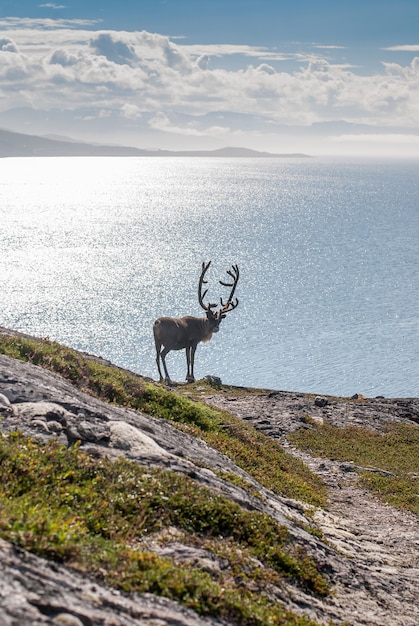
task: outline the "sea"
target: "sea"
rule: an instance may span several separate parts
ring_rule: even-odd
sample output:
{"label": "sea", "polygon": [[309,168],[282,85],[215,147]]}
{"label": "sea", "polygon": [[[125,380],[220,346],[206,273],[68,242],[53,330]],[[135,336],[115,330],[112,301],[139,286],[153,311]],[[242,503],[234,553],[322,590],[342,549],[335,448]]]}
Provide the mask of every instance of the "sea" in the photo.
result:
{"label": "sea", "polygon": [[[220,284],[232,264],[237,264],[241,273],[236,292],[240,304],[228,314],[210,342],[198,346],[195,362],[195,377],[218,376],[225,384],[330,395],[404,397],[419,396],[419,160],[315,157],[311,158],[71,157],[0,158],[0,325],[55,341],[105,358],[122,367],[157,380],[152,325],[157,316],[204,315],[198,301],[198,283],[202,262],[212,261],[207,274],[207,298],[214,303],[226,298],[230,289]],[[169,353],[167,363],[172,380],[184,381],[186,373],[185,351]]]}

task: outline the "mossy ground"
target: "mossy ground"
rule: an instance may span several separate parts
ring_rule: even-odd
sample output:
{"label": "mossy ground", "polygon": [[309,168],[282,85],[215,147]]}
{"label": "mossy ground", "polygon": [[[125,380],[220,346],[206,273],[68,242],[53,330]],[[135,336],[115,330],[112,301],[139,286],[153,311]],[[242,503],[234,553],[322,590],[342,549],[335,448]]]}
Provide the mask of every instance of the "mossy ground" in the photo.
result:
{"label": "mossy ground", "polygon": [[164,418],[191,435],[198,436],[215,448],[224,453],[265,487],[280,495],[301,500],[312,506],[325,506],[327,499],[326,489],[321,480],[312,473],[302,462],[288,454],[273,440],[226,412],[208,407],[202,403],[147,381],[141,377],[120,368],[105,365],[76,351],[51,341],[0,336],[0,352],[12,357],[30,362],[60,374],[80,389],[109,402],[139,410],[158,418]]}
{"label": "mossy ground", "polygon": [[[264,590],[268,584],[280,584],[283,578],[289,579],[307,591],[321,596],[329,593],[328,585],[315,562],[304,551],[293,544],[286,528],[279,526],[265,514],[245,510],[223,496],[214,494],[188,477],[161,470],[149,470],[122,459],[115,462],[106,459],[96,460],[80,452],[77,446],[70,449],[60,446],[52,440],[44,446],[18,434],[0,437],[0,464],[2,479],[0,487],[0,535],[11,542],[40,555],[57,560],[84,572],[102,578],[109,584],[125,591],[150,592],[177,600],[201,614],[215,615],[239,624],[286,624],[305,625],[314,623],[284,610],[265,595]],[[167,528],[176,529],[182,534],[182,541],[208,550],[228,561],[228,566],[212,575],[196,567],[178,564],[170,558],[163,558],[141,546],[141,540]]]}
{"label": "mossy ground", "polygon": [[360,467],[380,469],[395,475],[388,475],[378,472],[360,471],[360,482],[370,489],[384,501],[396,507],[409,510],[419,516],[419,426],[401,423],[393,423],[387,427],[386,432],[382,433],[366,428],[354,427],[337,428],[326,424],[320,426],[313,424],[312,429],[300,430],[292,434],[288,438],[292,444],[305,450],[314,455],[336,460],[351,462]]}
{"label": "mossy ground", "polygon": [[[315,622],[285,610],[265,594],[266,588],[287,579],[310,593],[321,596],[329,594],[329,585],[318,564],[300,547],[293,543],[287,531],[266,515],[245,510],[223,496],[213,494],[190,478],[161,470],[147,470],[127,461],[93,460],[75,447],[69,450],[51,442],[43,446],[18,434],[0,437],[0,461],[2,480],[0,491],[0,535],[8,540],[40,555],[56,560],[103,579],[109,584],[126,591],[149,592],[174,599],[204,615],[216,615],[230,622],[245,625],[270,624],[309,625]],[[313,505],[325,504],[325,487],[304,465],[283,452],[280,446],[232,416],[153,384],[127,371],[109,366],[49,340],[34,340],[0,335],[0,352],[47,368],[62,375],[80,389],[109,402],[140,410],[156,417],[165,418],[181,429],[198,436],[226,454],[262,484],[280,494],[300,498]],[[144,540],[168,528],[174,528],[181,534],[183,542],[206,549],[229,563],[227,568],[215,574],[166,558],[144,548]]]}

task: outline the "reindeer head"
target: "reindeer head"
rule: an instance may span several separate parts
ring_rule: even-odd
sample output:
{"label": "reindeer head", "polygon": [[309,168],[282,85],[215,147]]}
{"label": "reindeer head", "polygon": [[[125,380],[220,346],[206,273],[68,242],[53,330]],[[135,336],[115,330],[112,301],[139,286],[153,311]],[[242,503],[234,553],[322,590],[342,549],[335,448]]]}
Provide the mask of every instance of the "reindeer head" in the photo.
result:
{"label": "reindeer head", "polygon": [[211,263],[210,260],[207,264],[203,261],[202,265],[202,269],[199,282],[198,295],[200,305],[206,312],[206,316],[210,326],[211,333],[218,332],[220,323],[226,316],[226,314],[234,309],[238,306],[238,299],[233,300],[234,293],[239,279],[239,270],[237,265],[232,265],[231,269],[227,270],[227,274],[231,277],[232,282],[227,282],[219,281],[220,285],[231,287],[230,295],[225,303],[221,297],[220,300],[221,309],[213,310],[217,307],[217,303],[204,303],[204,299],[208,291],[208,288],[202,291],[203,287],[208,281],[205,280],[205,275],[209,268]]}

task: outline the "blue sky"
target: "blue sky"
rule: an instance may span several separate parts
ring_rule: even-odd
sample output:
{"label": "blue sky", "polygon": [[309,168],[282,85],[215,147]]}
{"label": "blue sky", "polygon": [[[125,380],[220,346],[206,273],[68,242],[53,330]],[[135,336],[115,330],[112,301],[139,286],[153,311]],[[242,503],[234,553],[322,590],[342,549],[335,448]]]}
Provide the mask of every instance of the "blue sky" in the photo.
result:
{"label": "blue sky", "polygon": [[300,151],[323,154],[387,153],[419,156],[419,2],[415,0],[317,0],[210,0],[143,0],[107,1],[66,0],[54,2],[7,0],[0,3],[0,127],[40,134],[59,134],[81,139],[124,144],[150,148],[193,149],[238,145],[279,152]]}

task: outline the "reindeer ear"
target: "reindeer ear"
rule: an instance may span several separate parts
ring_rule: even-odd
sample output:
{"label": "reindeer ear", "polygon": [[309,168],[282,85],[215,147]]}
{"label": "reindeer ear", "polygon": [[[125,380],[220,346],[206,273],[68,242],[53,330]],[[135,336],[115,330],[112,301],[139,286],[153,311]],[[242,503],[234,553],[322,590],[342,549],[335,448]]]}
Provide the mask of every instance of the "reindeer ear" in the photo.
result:
{"label": "reindeer ear", "polygon": [[221,316],[221,320],[222,319],[226,318],[226,314],[222,314]]}

